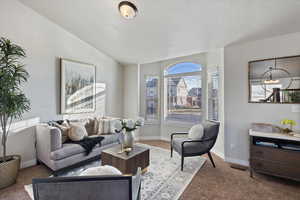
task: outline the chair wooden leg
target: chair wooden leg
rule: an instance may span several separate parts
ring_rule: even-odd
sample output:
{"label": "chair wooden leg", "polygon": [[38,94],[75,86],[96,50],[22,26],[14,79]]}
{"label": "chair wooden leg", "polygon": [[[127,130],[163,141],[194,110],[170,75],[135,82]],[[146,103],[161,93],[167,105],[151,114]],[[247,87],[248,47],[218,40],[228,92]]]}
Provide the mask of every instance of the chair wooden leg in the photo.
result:
{"label": "chair wooden leg", "polygon": [[172,159],[173,155],[173,148],[171,144],[171,155],[170,155]]}
{"label": "chair wooden leg", "polygon": [[208,155],[211,162],[214,168],[216,167],[214,163],[213,159],[210,152],[208,152]]}
{"label": "chair wooden leg", "polygon": [[184,156],[182,154],[181,159],[181,171],[183,171],[184,160]]}

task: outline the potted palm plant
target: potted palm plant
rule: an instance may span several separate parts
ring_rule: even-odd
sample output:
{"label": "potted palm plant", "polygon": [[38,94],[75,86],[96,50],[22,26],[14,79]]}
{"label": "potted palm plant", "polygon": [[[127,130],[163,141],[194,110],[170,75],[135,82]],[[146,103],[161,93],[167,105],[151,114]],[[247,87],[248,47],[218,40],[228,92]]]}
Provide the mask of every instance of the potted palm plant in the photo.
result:
{"label": "potted palm plant", "polygon": [[24,94],[21,89],[21,85],[26,82],[29,76],[28,72],[24,69],[24,65],[20,61],[20,59],[25,58],[26,54],[23,48],[13,43],[9,40],[5,38],[1,38],[0,41],[0,123],[1,127],[0,133],[2,152],[2,158],[0,155],[0,189],[8,186],[16,182],[17,175],[19,170],[20,166],[21,157],[17,155],[7,155],[7,141],[10,128],[11,124],[13,120],[21,118],[23,113],[30,109],[30,105],[29,101]]}

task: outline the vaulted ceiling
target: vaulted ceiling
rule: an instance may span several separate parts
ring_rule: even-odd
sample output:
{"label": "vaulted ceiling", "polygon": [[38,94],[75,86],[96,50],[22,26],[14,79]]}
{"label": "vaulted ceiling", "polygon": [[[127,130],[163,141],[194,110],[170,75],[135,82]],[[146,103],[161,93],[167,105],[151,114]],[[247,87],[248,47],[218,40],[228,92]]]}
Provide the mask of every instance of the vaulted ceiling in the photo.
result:
{"label": "vaulted ceiling", "polygon": [[24,4],[28,6],[64,28],[103,52],[121,62],[128,63],[143,63],[202,52],[216,48],[221,48],[227,45],[234,43],[260,39],[295,32],[300,32],[300,0],[159,0],[132,0],[138,8],[139,12],[136,18],[132,20],[126,20],[121,17],[118,12],[118,4],[121,0],[19,0]]}

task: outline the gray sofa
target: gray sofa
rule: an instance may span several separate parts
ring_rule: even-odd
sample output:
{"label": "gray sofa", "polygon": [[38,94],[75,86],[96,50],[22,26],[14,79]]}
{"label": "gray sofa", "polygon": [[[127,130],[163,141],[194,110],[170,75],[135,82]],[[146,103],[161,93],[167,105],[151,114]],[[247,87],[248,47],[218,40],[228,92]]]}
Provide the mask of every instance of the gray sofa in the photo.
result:
{"label": "gray sofa", "polygon": [[51,169],[51,170],[56,171],[63,169],[84,161],[89,160],[95,157],[100,156],[102,150],[118,144],[120,144],[120,139],[118,134],[102,135],[105,139],[101,142],[101,146],[97,145],[89,155],[86,155],[84,148],[77,144],[62,144],[62,136],[61,132],[58,128],[50,126],[46,124],[36,125],[36,141],[37,157],[38,161],[43,163]]}

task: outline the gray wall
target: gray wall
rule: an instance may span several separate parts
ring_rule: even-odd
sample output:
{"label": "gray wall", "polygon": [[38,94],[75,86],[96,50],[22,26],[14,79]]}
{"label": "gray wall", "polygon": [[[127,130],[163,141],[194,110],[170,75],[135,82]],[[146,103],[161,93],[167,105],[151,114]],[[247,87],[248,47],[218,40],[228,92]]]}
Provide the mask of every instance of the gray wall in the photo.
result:
{"label": "gray wall", "polygon": [[278,37],[270,38],[263,40],[229,46],[225,47],[225,106],[225,154],[226,160],[237,163],[248,165],[249,151],[248,152],[249,144],[248,130],[251,123],[256,122],[272,123],[273,124],[280,125],[280,121],[284,118],[292,119],[297,121],[299,130],[300,118],[300,113],[291,112],[295,105],[262,104],[254,104],[248,103],[248,61],[260,59],[287,56],[296,55],[300,55],[300,33],[296,33]]}
{"label": "gray wall", "polygon": [[[97,82],[104,82],[107,84],[106,101],[106,108],[97,108],[96,114],[104,114],[102,110],[106,110],[106,115],[122,117],[123,113],[123,91],[122,87],[123,83],[123,67],[116,61],[91,46],[47,19],[15,0],[0,0],[0,21],[1,27],[0,32],[0,36],[8,38],[25,48],[27,53],[27,57],[24,62],[30,75],[29,81],[24,87],[25,92],[31,103],[31,110],[24,115],[24,119],[39,117],[41,121],[64,118],[59,114],[60,102],[60,84],[59,61],[60,57],[68,58],[94,64],[97,66],[96,70]],[[33,137],[31,129],[26,129],[26,131],[17,134],[13,134],[10,141],[14,141],[14,146],[10,145],[9,150],[10,153],[17,153],[23,155],[23,162],[31,163],[35,159]]]}

